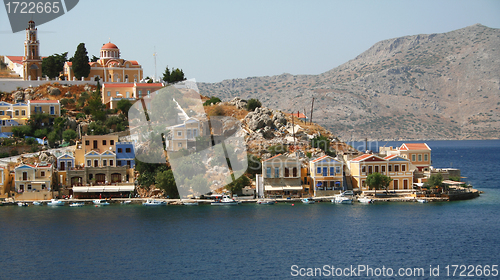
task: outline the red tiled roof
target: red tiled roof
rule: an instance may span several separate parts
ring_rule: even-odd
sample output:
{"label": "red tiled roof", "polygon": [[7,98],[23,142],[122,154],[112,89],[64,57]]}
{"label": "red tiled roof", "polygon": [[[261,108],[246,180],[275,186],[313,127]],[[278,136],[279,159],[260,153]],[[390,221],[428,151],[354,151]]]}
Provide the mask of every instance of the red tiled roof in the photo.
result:
{"label": "red tiled roof", "polygon": [[363,155],[362,155],[352,160],[353,161],[360,161],[365,159],[371,156],[374,156],[371,154],[365,154]]}
{"label": "red tiled roof", "polygon": [[23,58],[25,57],[21,56],[6,56],[8,59],[14,63],[22,64]]}
{"label": "red tiled roof", "polygon": [[139,63],[137,61],[133,60],[130,61],[132,65],[139,65]]}
{"label": "red tiled roof", "polygon": [[298,112],[296,113],[292,113],[292,116],[299,118],[305,118],[307,117],[303,114]]}
{"label": "red tiled roof", "polygon": [[403,143],[399,149],[402,150],[431,150],[429,146],[425,143]]}
{"label": "red tiled roof", "polygon": [[398,155],[390,155],[383,158],[387,160],[388,160],[393,158],[397,156]]}
{"label": "red tiled roof", "polygon": [[59,100],[29,100],[28,103],[59,103]]}
{"label": "red tiled roof", "polygon": [[104,44],[101,48],[102,49],[118,49],[118,47],[114,44],[109,42],[109,43]]}
{"label": "red tiled roof", "polygon": [[133,87],[134,85],[134,83],[105,83],[102,85],[106,88],[110,88],[123,87]]}
{"label": "red tiled roof", "polygon": [[136,86],[139,87],[163,87],[163,84],[161,83],[137,83]]}
{"label": "red tiled roof", "polygon": [[265,161],[263,162],[268,161],[272,159],[282,155],[283,154],[278,154],[266,160],[263,160]]}
{"label": "red tiled roof", "polygon": [[325,156],[322,156],[312,161],[312,162],[316,162],[321,160],[327,157],[327,155],[323,155]]}

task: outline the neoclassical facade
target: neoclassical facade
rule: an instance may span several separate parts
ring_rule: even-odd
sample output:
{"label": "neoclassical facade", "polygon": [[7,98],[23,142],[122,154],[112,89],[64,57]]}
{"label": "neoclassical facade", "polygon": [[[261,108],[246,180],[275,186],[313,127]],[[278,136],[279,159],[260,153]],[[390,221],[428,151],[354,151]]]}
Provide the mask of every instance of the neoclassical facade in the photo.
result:
{"label": "neoclassical facade", "polygon": [[[114,44],[110,42],[103,45],[100,51],[100,58],[95,62],[90,62],[91,69],[88,77],[83,80],[92,81],[98,79],[102,82],[139,82],[143,77],[143,70],[141,65],[137,61],[131,60],[127,60],[120,58],[120,49]],[[67,80],[75,80],[72,66],[72,62],[66,62],[64,66],[64,75]]]}

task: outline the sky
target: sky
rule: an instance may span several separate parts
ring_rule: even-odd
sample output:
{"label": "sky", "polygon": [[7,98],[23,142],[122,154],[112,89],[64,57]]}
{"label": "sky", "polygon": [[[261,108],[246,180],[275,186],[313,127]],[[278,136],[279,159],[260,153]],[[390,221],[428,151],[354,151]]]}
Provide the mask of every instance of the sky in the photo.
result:
{"label": "sky", "polygon": [[[77,6],[64,15],[38,27],[41,56],[47,56],[57,53],[68,52],[68,57],[72,57],[78,44],[84,42],[89,55],[99,56],[101,46],[110,41],[119,47],[123,59],[136,60],[143,66],[144,76],[154,77],[156,52],[156,76],[161,76],[167,66],[182,69],[187,78],[193,78],[200,82],[219,82],[226,79],[279,75],[284,73],[297,74],[319,74],[332,69],[354,58],[381,40],[410,35],[448,32],[478,23],[494,28],[500,28],[500,0],[452,0],[392,1],[276,0],[210,0],[157,1],[147,0],[138,1],[120,0],[80,0]],[[5,8],[0,10],[0,55],[24,55],[24,31],[13,34]]]}

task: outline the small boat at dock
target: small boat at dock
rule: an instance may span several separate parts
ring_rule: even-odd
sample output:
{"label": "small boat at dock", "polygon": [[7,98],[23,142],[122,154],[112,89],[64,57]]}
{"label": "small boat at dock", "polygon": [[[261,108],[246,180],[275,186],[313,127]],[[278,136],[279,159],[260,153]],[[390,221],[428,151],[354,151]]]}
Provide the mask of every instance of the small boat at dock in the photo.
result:
{"label": "small boat at dock", "polygon": [[30,205],[26,202],[18,202],[18,204],[17,202],[18,206],[22,207],[26,207]]}
{"label": "small boat at dock", "polygon": [[72,203],[68,206],[73,207],[80,207],[84,206],[84,202],[75,202],[73,203]]}
{"label": "small boat at dock", "polygon": [[221,197],[217,197],[215,201],[210,204],[213,206],[223,206],[228,205],[226,206],[238,205],[238,202],[232,198],[228,195],[224,195]]}
{"label": "small boat at dock", "polygon": [[110,203],[104,200],[98,199],[94,200],[93,199],[93,203],[96,205],[105,206],[110,205]]}
{"label": "small boat at dock", "polygon": [[167,202],[153,199],[147,199],[146,202],[143,203],[143,205],[148,206],[162,206],[167,205]]}
{"label": "small boat at dock", "polygon": [[272,205],[276,204],[276,200],[268,199],[261,199],[257,200],[256,204],[265,205]]}
{"label": "small boat at dock", "polygon": [[182,204],[188,206],[197,206],[200,204],[196,201],[182,201]]}
{"label": "small boat at dock", "polygon": [[38,201],[33,201],[32,204],[36,206],[38,206],[42,205],[42,202]]}
{"label": "small boat at dock", "polygon": [[426,199],[417,199],[416,201],[420,203],[428,203],[428,200]]}
{"label": "small boat at dock", "polygon": [[127,201],[122,201],[121,204],[131,204],[132,201],[130,200],[125,200]]}
{"label": "small boat at dock", "polygon": [[300,200],[303,202],[301,203],[308,204],[313,204],[316,202],[311,198],[304,198]]}
{"label": "small boat at dock", "polygon": [[51,199],[51,201],[46,204],[49,206],[64,206],[65,202],[60,200],[55,199]]}
{"label": "small boat at dock", "polygon": [[374,200],[371,198],[364,196],[363,197],[359,197],[357,200],[359,201],[357,202],[368,204],[374,203]]}

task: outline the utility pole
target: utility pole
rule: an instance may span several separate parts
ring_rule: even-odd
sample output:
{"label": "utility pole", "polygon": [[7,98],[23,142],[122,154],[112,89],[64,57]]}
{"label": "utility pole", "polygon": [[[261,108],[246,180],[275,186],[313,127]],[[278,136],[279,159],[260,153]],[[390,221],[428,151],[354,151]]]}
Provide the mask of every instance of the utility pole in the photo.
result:
{"label": "utility pole", "polygon": [[310,117],[311,115],[310,120],[310,124],[312,124],[313,112],[314,101],[314,97],[313,96],[312,101],[311,112]]}
{"label": "utility pole", "polygon": [[154,49],[154,55],[153,53],[154,59],[155,71],[155,75],[153,79],[153,82],[156,82],[157,72],[156,62],[156,58],[157,54],[156,55],[155,46]]}

